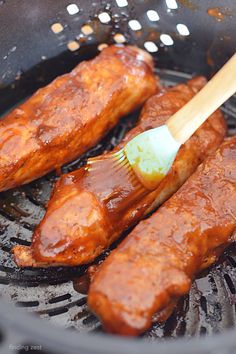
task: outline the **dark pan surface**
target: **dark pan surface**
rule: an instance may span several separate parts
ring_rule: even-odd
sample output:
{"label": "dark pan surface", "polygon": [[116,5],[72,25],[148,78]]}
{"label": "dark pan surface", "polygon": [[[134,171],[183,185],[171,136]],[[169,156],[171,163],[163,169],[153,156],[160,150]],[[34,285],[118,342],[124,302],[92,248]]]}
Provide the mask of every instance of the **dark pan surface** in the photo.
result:
{"label": "dark pan surface", "polygon": [[[236,341],[233,331],[225,330],[236,325],[235,305],[236,301],[236,247],[232,248],[224,254],[218,264],[199,276],[193,285],[190,294],[182,300],[173,316],[164,325],[154,325],[152,329],[144,335],[144,340],[125,340],[108,336],[91,336],[90,333],[102,333],[100,323],[89,311],[86,305],[86,294],[81,294],[73,288],[73,279],[77,279],[84,274],[86,268],[35,270],[20,270],[16,268],[11,255],[11,247],[17,244],[30,244],[32,231],[41,219],[45,211],[45,206],[56,178],[53,173],[26,186],[0,194],[0,296],[20,307],[23,312],[30,312],[43,319],[44,323],[19,312],[0,301],[0,354],[17,353],[22,354],[31,353],[122,354],[158,354],[213,354],[236,354]],[[214,72],[235,52],[236,44],[236,2],[232,0],[158,0],[126,0],[126,6],[118,6],[119,0],[76,0],[70,2],[77,4],[79,11],[70,16],[67,7],[70,1],[66,0],[0,0],[0,115],[31,94],[39,87],[45,85],[59,75],[73,68],[80,60],[87,59],[98,53],[97,46],[102,43],[110,44],[115,42],[115,33],[123,33],[127,42],[143,47],[147,41],[155,43],[159,49],[153,55],[157,62],[157,67],[174,70],[161,72],[161,77],[166,84],[173,84],[188,79],[189,75],[181,73],[200,73],[208,76]],[[63,173],[83,165],[87,156],[101,153],[105,149],[109,149],[116,145],[137,118],[137,114],[126,119],[99,145],[79,160],[63,168]],[[236,134],[236,96],[223,107],[231,134]],[[179,35],[176,25],[179,23],[185,24],[191,33],[187,36]],[[173,45],[164,45],[159,36],[163,33],[169,34],[173,40]],[[155,10],[160,17],[158,21],[151,21],[147,15],[147,10]],[[107,12],[111,19],[109,23],[100,23],[98,15],[103,12]],[[132,30],[129,25],[130,19],[137,19],[141,25],[141,30]],[[71,40],[77,42],[80,48],[74,52],[68,51],[68,44]],[[92,25],[93,33],[87,36],[82,33],[83,24]],[[52,32],[51,26],[59,22],[63,27],[63,31],[57,34]],[[158,338],[171,338],[181,336],[182,340],[164,342]],[[42,347],[30,349],[30,343],[38,343]],[[207,334],[221,333],[221,336],[208,337]],[[223,13],[223,18],[217,18],[219,13]],[[177,3],[177,7],[173,9],[172,3]],[[213,8],[214,16],[208,14]],[[206,338],[198,340],[199,335]],[[64,328],[69,328],[65,335]],[[62,327],[60,332],[56,326]],[[191,341],[185,340],[194,337]]]}
{"label": "dark pan surface", "polygon": [[[73,284],[77,283],[86,270],[86,266],[71,268],[37,269],[18,269],[12,260],[11,249],[16,244],[30,245],[32,231],[41,219],[45,211],[45,206],[57,176],[53,173],[30,184],[1,194],[0,203],[0,292],[3,297],[28,311],[33,312],[53,324],[68,328],[72,328],[80,332],[102,332],[101,326],[98,320],[89,310],[86,304],[86,294],[76,291]],[[143,336],[149,340],[155,340],[162,337],[195,336],[217,333],[236,324],[235,306],[236,302],[236,250],[233,246],[222,257],[218,264],[199,276],[193,285],[190,294],[181,300],[174,314],[162,325],[156,324]],[[88,156],[93,156],[113,147],[121,140],[127,130],[131,128],[137,118],[137,114],[133,114],[125,119],[97,146],[78,160],[64,167],[63,172],[74,170],[83,164]],[[228,123],[230,136],[236,131],[236,97],[233,97],[223,108]],[[171,85],[187,79],[188,75],[170,71],[160,71],[161,78],[166,85]]]}

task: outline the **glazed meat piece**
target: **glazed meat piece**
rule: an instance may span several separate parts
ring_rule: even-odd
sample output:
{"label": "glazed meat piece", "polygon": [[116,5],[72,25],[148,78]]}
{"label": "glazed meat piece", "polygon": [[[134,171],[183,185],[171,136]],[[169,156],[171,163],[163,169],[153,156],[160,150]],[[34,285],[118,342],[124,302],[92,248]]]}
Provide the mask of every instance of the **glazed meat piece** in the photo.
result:
{"label": "glazed meat piece", "polygon": [[107,331],[114,333],[126,335],[139,335],[150,327],[155,314],[159,319],[164,310],[164,319],[172,312],[176,299],[189,291],[194,277],[199,271],[215,262],[226,246],[236,240],[236,136],[223,143],[217,152],[209,157],[174,195],[156,212],[146,220],[141,222],[119,246],[108,257],[100,267],[94,276],[90,289],[88,299],[89,306],[98,315]]}
{"label": "glazed meat piece", "polygon": [[122,116],[131,112],[157,91],[157,81],[153,73],[153,63],[150,55],[144,51],[134,47],[122,47],[112,46],[105,49],[93,60],[81,63],[70,73],[59,77],[47,86],[37,91],[31,98],[7,115],[0,122],[0,192],[29,182],[74,159],[94,145],[117,123]]}
{"label": "glazed meat piece", "polygon": [[[90,262],[111,244],[123,231],[136,223],[148,213],[162,203],[176,191],[193,172],[205,157],[219,146],[225,134],[225,122],[220,111],[216,111],[180,150],[170,172],[155,191],[150,192],[140,185],[138,194],[132,179],[125,169],[114,172],[110,167],[105,155],[101,158],[102,168],[88,172],[86,167],[61,177],[55,188],[44,218],[34,233],[32,247],[18,246],[14,248],[15,260],[19,266],[43,266],[64,265],[71,266]],[[148,100],[143,109],[140,120],[136,127],[129,132],[122,143],[116,148],[119,149],[129,140],[138,134],[148,129],[162,125],[166,120],[189,100],[207,81],[201,77],[175,87],[160,95],[155,96]],[[104,170],[110,171],[110,178],[104,180]]]}

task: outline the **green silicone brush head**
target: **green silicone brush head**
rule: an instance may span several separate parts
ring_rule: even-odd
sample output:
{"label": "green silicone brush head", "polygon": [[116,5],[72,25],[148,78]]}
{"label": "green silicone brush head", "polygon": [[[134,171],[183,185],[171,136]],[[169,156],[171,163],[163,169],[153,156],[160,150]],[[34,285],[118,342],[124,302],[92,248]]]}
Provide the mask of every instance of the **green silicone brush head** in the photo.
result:
{"label": "green silicone brush head", "polygon": [[143,185],[148,189],[152,190],[156,189],[161,180],[166,176],[174,161],[181,144],[174,139],[166,125],[154,129],[152,129],[140,134],[130,141],[127,144],[124,148],[124,152],[132,168]]}

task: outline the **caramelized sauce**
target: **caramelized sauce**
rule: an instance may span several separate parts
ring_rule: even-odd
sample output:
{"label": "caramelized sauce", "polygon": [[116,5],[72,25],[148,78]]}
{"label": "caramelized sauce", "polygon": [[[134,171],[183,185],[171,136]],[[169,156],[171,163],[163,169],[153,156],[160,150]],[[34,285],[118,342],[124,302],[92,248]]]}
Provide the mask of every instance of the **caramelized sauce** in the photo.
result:
{"label": "caramelized sauce", "polygon": [[[102,260],[100,260],[98,264],[94,264],[89,267],[85,273],[81,276],[73,279],[73,286],[75,290],[79,293],[87,295],[89,288],[94,276],[103,262],[103,258]],[[108,255],[110,253],[109,251]]]}
{"label": "caramelized sauce", "polygon": [[127,335],[138,335],[145,331],[151,326],[153,315],[165,309],[167,313],[161,313],[163,320],[172,312],[175,300],[189,292],[193,279],[200,270],[214,263],[227,246],[236,240],[236,166],[235,162],[236,152],[236,136],[222,144],[217,152],[209,157],[186,182],[179,191],[151,216],[137,225],[134,229],[119,245],[116,249],[105,261],[91,284],[88,299],[89,306],[100,318],[105,329],[112,333]]}
{"label": "caramelized sauce", "polygon": [[[146,190],[132,170],[111,159],[109,154],[96,158],[96,164],[89,164],[81,169],[61,177],[56,186],[52,197],[49,203],[46,215],[34,233],[32,247],[32,256],[38,262],[43,262],[49,264],[77,265],[91,262],[117,239],[121,233],[131,227],[139,220],[170,197],[173,192],[179,187],[208,153],[215,150],[222,140],[225,130],[225,123],[220,112],[218,110],[200,129],[197,134],[188,141],[180,150],[177,159],[165,179],[155,191]],[[166,119],[188,101],[206,82],[202,77],[191,80],[187,85],[182,84],[175,88],[169,90],[162,96],[154,96],[144,108],[140,122],[137,127],[130,131],[118,148],[122,148],[127,141],[145,130],[163,125]],[[29,263],[25,250],[15,248],[14,252],[18,264],[25,266]]]}
{"label": "caramelized sauce", "polygon": [[85,273],[85,274],[77,278],[73,279],[73,286],[74,288],[78,293],[86,295],[88,292],[90,284],[90,278],[88,273]]}
{"label": "caramelized sauce", "polygon": [[108,212],[109,218],[113,224],[120,221],[130,207],[136,202],[149,193],[149,190],[145,189],[136,176],[131,168],[127,165],[124,166],[115,159],[112,154],[107,154],[107,157],[97,161],[90,166],[85,168],[86,170],[83,179],[79,178],[78,182],[81,188],[93,192],[106,208]]}
{"label": "caramelized sauce", "polygon": [[197,10],[198,8],[199,7],[190,0],[178,0],[178,1],[181,5],[186,7],[192,10]]}
{"label": "caramelized sauce", "polygon": [[219,21],[219,22],[224,20],[225,18],[225,16],[231,16],[232,14],[231,10],[219,7],[215,7],[213,8],[209,8],[207,11],[208,15],[213,17],[215,20]]}
{"label": "caramelized sauce", "polygon": [[[100,55],[90,61],[81,63],[69,73],[56,78],[53,82],[39,90],[25,102],[5,116],[0,125],[0,190],[3,191],[29,182],[42,176],[76,158],[93,146],[113,127],[117,124],[121,117],[131,112],[157,91],[156,79],[153,70],[153,61],[151,55],[146,52],[135,47],[109,46]],[[88,73],[95,73],[92,77]]]}

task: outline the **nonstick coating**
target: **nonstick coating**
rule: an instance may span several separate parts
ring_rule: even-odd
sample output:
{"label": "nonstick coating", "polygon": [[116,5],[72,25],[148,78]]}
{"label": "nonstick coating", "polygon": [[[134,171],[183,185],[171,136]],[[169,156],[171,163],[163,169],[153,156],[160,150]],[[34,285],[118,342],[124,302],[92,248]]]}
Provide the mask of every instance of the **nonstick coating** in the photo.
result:
{"label": "nonstick coating", "polygon": [[[198,353],[236,353],[235,330],[229,329],[236,325],[235,311],[236,295],[236,249],[232,248],[223,255],[217,265],[199,276],[193,285],[190,294],[181,301],[173,316],[163,325],[156,324],[141,338],[134,340],[109,336],[104,334],[98,321],[88,310],[86,304],[86,295],[79,293],[74,289],[72,281],[84,273],[86,267],[78,267],[70,269],[20,270],[13,263],[10,250],[14,244],[29,244],[32,231],[44,214],[45,206],[57,176],[52,173],[47,176],[20,188],[2,193],[0,199],[0,293],[4,299],[0,301],[0,352],[6,354],[16,352],[22,354],[27,352],[36,353],[95,353],[161,353]],[[178,8],[174,10],[175,1],[154,1],[128,0],[128,6],[119,7],[120,1],[79,1],[13,0],[0,1],[0,113],[4,113],[40,87],[45,85],[57,76],[70,70],[81,60],[90,58],[99,52],[98,45],[102,43],[114,43],[114,34],[122,33],[128,43],[134,43],[141,47],[147,42],[154,42],[159,50],[153,54],[156,62],[157,71],[166,85],[172,85],[185,80],[197,72],[210,76],[235,52],[236,44],[235,29],[236,1],[224,1],[224,10],[221,1],[190,0],[176,0]],[[88,156],[93,156],[116,145],[134,123],[138,116],[137,112],[125,119],[99,144],[83,157],[63,168],[63,173],[82,166]],[[223,108],[228,123],[230,135],[236,133],[236,97],[233,97]],[[185,24],[190,32],[188,36],[179,35],[176,24]],[[151,21],[147,15],[147,10],[156,10],[159,16],[159,21]],[[128,26],[131,19],[139,20],[141,30],[134,31]],[[160,38],[160,34],[168,34],[173,41],[173,45],[165,45]],[[111,19],[108,24],[101,23],[98,15],[105,11]],[[60,23],[64,29],[56,35],[50,28],[54,23]],[[88,36],[84,35],[81,26],[89,24],[94,32]],[[81,47],[72,53],[66,46],[73,41]],[[78,6],[70,8],[77,12],[73,15],[68,13],[67,6],[72,3]],[[37,313],[43,320],[29,316],[26,311]],[[12,302],[23,309],[12,307],[8,302]],[[209,17],[209,8],[214,15]],[[29,346],[37,343],[36,349]]]}

